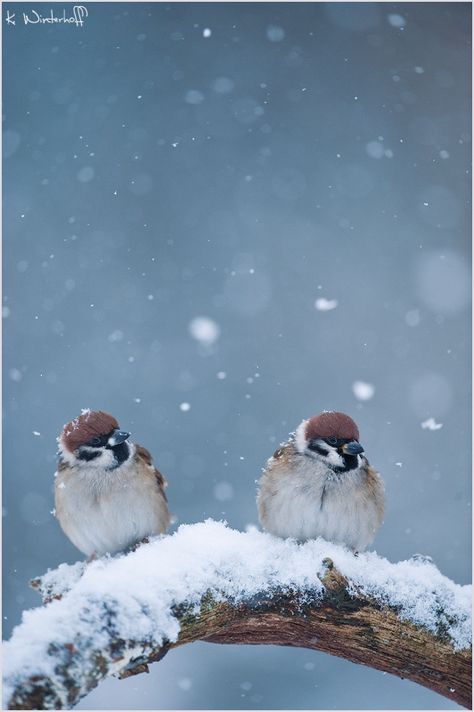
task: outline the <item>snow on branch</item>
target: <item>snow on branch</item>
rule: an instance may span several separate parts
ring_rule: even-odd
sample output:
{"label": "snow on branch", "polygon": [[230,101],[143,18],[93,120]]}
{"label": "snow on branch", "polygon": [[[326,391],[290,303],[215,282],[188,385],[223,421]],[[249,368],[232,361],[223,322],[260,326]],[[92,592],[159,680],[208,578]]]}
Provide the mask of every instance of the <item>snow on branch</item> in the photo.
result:
{"label": "snow on branch", "polygon": [[4,647],[4,706],[13,709],[69,709],[110,674],[125,676],[146,670],[147,664],[163,657],[170,648],[197,640],[221,643],[274,644],[313,648],[411,679],[469,708],[470,704],[471,645],[471,587],[457,585],[441,574],[430,561],[420,557],[394,564],[372,552],[355,556],[345,548],[320,539],[301,544],[252,530],[244,533],[228,528],[224,523],[208,520],[202,524],[182,525],[174,535],[157,538],[128,554],[70,566],[64,564],[34,582],[46,600],[46,606],[24,612],[22,621]]}

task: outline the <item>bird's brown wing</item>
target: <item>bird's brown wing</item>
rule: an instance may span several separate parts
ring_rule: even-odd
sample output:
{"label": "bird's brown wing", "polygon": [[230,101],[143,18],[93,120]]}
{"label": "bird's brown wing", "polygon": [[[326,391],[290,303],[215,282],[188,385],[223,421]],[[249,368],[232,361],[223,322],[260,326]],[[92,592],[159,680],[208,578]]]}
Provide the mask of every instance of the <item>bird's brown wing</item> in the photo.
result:
{"label": "bird's brown wing", "polygon": [[274,453],[268,462],[270,464],[274,467],[287,467],[290,459],[295,454],[295,448],[292,442],[281,443],[280,447],[279,447]]}
{"label": "bird's brown wing", "polygon": [[154,466],[152,457],[149,451],[144,447],[140,445],[136,444],[135,446],[136,450],[136,456],[138,460],[148,466],[152,471],[155,478],[156,482],[164,497],[165,501],[168,501],[164,490],[167,486],[167,481],[158,469]]}
{"label": "bird's brown wing", "polygon": [[379,522],[380,524],[383,520],[385,505],[384,484],[380,475],[375,468],[371,466],[366,458],[364,458],[365,461],[363,467],[366,473],[367,481],[371,497],[376,503],[379,516]]}

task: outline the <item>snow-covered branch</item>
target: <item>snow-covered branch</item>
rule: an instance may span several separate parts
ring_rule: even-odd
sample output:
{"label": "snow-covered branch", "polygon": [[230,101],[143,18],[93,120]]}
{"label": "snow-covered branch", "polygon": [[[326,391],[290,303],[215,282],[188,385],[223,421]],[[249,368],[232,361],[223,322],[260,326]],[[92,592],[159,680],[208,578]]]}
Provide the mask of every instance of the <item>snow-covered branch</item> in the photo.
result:
{"label": "snow-covered branch", "polygon": [[320,540],[299,544],[253,530],[242,534],[220,522],[210,521],[181,527],[174,535],[158,538],[127,555],[100,559],[89,564],[62,565],[35,582],[47,601],[45,606],[24,613],[23,620],[4,647],[4,705],[12,709],[55,709],[72,707],[109,674],[124,676],[145,670],[147,664],[160,659],[170,648],[197,640],[220,643],[275,644],[317,649],[413,680],[469,708],[471,697],[471,587],[457,585],[442,575],[431,562],[419,557],[393,564],[371,552],[355,556],[343,547]]}

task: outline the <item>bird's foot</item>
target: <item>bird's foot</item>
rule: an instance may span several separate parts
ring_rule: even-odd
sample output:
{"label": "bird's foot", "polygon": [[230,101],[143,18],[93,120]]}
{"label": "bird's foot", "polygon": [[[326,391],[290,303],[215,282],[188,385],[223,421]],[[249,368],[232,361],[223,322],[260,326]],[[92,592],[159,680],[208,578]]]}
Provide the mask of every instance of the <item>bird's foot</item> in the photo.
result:
{"label": "bird's foot", "polygon": [[136,551],[141,545],[150,543],[149,542],[149,537],[147,536],[127,548],[126,552],[129,553]]}

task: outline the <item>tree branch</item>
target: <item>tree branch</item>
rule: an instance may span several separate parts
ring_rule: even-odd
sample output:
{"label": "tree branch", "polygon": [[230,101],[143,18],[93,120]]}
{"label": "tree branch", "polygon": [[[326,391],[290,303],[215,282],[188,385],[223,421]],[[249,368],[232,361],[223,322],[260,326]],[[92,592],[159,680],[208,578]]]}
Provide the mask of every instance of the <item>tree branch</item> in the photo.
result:
{"label": "tree branch", "polygon": [[[68,567],[64,565],[35,581],[35,585],[49,602],[44,608],[27,613],[7,645],[5,691],[9,709],[58,709],[72,707],[104,678],[114,673],[124,677],[147,670],[147,665],[162,658],[172,648],[199,640],[216,643],[285,645],[319,650],[417,682],[468,708],[471,703],[471,654],[467,641],[469,634],[469,587],[457,586],[442,576],[430,562],[415,560],[394,565],[372,553],[355,556],[343,548],[320,540],[302,545],[281,541],[255,531],[244,535],[213,521],[181,528],[173,537],[161,538],[124,557]],[[397,600],[394,590],[405,588]],[[330,553],[331,559],[321,556],[322,552]],[[424,581],[426,591],[419,598]],[[194,571],[190,562],[198,560]]]}

